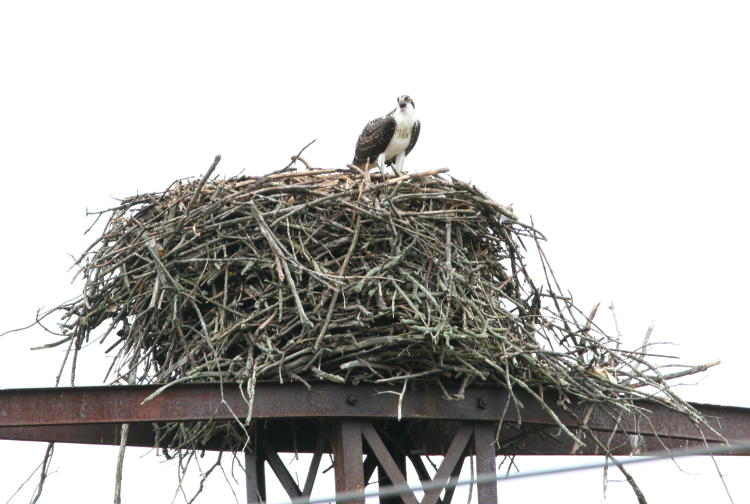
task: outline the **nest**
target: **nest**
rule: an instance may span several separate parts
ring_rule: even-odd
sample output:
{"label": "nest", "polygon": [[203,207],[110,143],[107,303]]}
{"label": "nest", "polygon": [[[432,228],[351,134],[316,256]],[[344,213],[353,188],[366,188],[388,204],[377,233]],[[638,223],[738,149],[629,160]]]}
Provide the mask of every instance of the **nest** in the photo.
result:
{"label": "nest", "polygon": [[[696,413],[668,389],[666,380],[696,371],[692,368],[667,375],[647,359],[644,348],[629,353],[591,321],[595,312],[582,313],[560,288],[539,245],[544,236],[473,186],[445,176],[443,170],[390,177],[347,170],[314,170],[253,177],[177,182],[164,191],[125,198],[114,208],[98,213],[107,219],[104,232],[77,261],[85,284],[81,297],[61,306],[65,339],[75,353],[91,338],[111,342],[108,352],[115,355],[108,380],[113,383],[237,382],[250,389],[259,381],[301,382],[314,387],[316,381],[388,383],[429,380],[441,385],[449,396],[460,396],[472,382],[495,383],[511,391],[523,389],[544,403],[537,392],[546,386],[572,398],[630,410],[635,399],[650,398],[692,415]],[[247,442],[247,431],[214,421],[193,425],[174,424],[167,430],[178,448],[197,448],[190,443],[220,430],[235,447]]]}

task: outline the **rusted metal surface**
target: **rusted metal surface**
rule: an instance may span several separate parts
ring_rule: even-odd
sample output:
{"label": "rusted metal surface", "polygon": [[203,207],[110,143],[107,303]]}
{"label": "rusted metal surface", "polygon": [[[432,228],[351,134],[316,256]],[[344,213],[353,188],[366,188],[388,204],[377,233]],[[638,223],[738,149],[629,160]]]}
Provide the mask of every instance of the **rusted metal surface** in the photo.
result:
{"label": "rusted metal surface", "polygon": [[[150,386],[89,387],[0,390],[0,426],[45,425],[174,421],[186,421],[208,419],[231,419],[245,416],[248,409],[238,386],[225,384],[222,391],[217,384],[175,385],[144,404],[140,403],[158,388]],[[391,418],[397,417],[398,398],[391,394],[382,394],[389,387],[370,385],[315,384],[310,391],[301,385],[257,384],[252,415],[255,419],[317,417]],[[420,387],[406,392],[402,406],[402,418],[411,419],[495,421],[515,422],[518,418],[515,407],[505,408],[509,394],[500,388],[475,388],[466,391],[464,400],[447,400],[439,389],[432,387]],[[656,404],[640,403],[652,413],[652,424],[660,432],[687,439],[703,439],[688,417]],[[750,438],[750,409],[696,405],[705,415],[721,417],[721,430],[730,438]],[[533,424],[555,425],[554,421],[535,400],[520,392],[516,395],[524,405],[522,420]],[[590,416],[589,425],[593,430],[611,430],[614,420],[597,406]],[[564,423],[575,423],[557,404],[557,396],[547,392],[547,404]],[[636,418],[619,418],[619,425],[628,432],[643,431]],[[720,439],[709,434],[709,441]],[[573,406],[583,412],[584,406]]]}
{"label": "rusted metal surface", "polygon": [[[454,496],[455,491],[456,487],[451,485],[449,488],[446,488],[443,498],[438,500],[438,504],[450,504]],[[451,476],[452,479],[458,480],[465,461],[465,457],[459,460],[455,467]],[[422,477],[420,480],[424,480]]]}
{"label": "rusted metal surface", "polygon": [[303,489],[302,495],[307,496],[311,495],[313,487],[318,471],[324,448],[324,436],[318,435],[316,444]]}
{"label": "rusted metal surface", "polygon": [[[362,431],[362,421],[354,419],[343,419],[334,426],[333,434],[335,482],[336,493],[355,492],[363,491],[365,482],[364,475]],[[348,500],[349,504],[365,504],[365,499]]]}
{"label": "rusted metal surface", "polygon": [[[473,446],[477,461],[476,470],[478,474],[495,474],[496,469],[495,458],[495,433],[497,424],[488,422],[475,422],[474,427]],[[485,503],[489,502],[494,503],[498,503],[497,482],[479,483],[477,486],[477,497],[479,503]]]}
{"label": "rusted metal surface", "polygon": [[272,445],[270,437],[266,436],[260,436],[261,441],[263,448],[263,452],[267,462],[287,494],[292,499],[296,499],[302,497],[302,492],[275,449]]}
{"label": "rusted metal surface", "polygon": [[265,478],[263,456],[249,451],[245,453],[245,468],[246,490],[246,500],[247,504],[262,504],[265,500]]}
{"label": "rusted metal surface", "polygon": [[[121,424],[91,424],[79,425],[64,425],[5,427],[0,427],[0,439],[9,440],[55,442],[108,445],[119,445]],[[153,447],[155,438],[152,424],[138,423],[131,423],[127,441],[128,446]]]}
{"label": "rusted metal surface", "polygon": [[[226,384],[223,388],[223,395],[218,385],[212,384],[175,385],[142,405],[146,398],[157,390],[156,386],[89,387],[0,390],[0,426],[45,425],[80,423],[106,423],[198,420],[211,418],[228,419],[245,416],[247,405],[238,386]],[[345,417],[374,418],[396,418],[398,406],[397,398],[390,394],[381,394],[389,387],[369,385],[352,386],[332,384],[316,384],[310,391],[301,385],[269,385],[257,384],[252,418]],[[499,420],[508,395],[500,390],[468,390],[464,401],[448,401],[437,388],[421,388],[407,393],[402,404],[402,418],[470,420]],[[480,398],[489,402],[486,408],[477,407]],[[549,420],[547,414],[532,413]],[[222,404],[222,395],[227,404]]]}
{"label": "rusted metal surface", "polygon": [[[473,432],[473,426],[469,424],[463,424],[458,429],[433,479],[435,481],[439,482],[443,481],[447,482],[449,478],[453,473],[456,465],[463,460],[467,446]],[[436,504],[442,491],[441,487],[436,489],[426,491],[420,504]]]}
{"label": "rusted metal surface", "polygon": [[[118,444],[120,423],[132,423],[128,444],[135,446],[154,446],[151,422],[234,419],[231,409],[241,418],[246,414],[247,406],[237,386],[224,385],[223,396],[229,408],[221,402],[221,390],[216,384],[174,386],[141,406],[142,401],[157,389],[152,386],[97,387],[0,390],[0,439]],[[275,420],[269,423],[271,430],[280,421],[302,424],[310,419],[359,418],[390,420],[396,418],[398,398],[391,394],[377,394],[389,388],[371,385],[315,384],[310,392],[304,386],[259,384],[256,390],[253,418]],[[616,424],[627,430],[614,435],[615,454],[641,454],[665,448],[682,448],[703,443],[703,435],[708,442],[722,442],[721,437],[705,429],[702,434],[687,417],[657,405],[640,403],[649,412],[649,421],[637,424],[635,418],[620,418]],[[441,391],[428,387],[407,390],[402,407],[402,417],[408,422],[457,420],[496,421],[501,418],[508,394],[499,389],[479,388],[468,389],[464,400],[446,400]],[[523,405],[524,427],[540,429],[541,434],[519,436],[518,441],[501,449],[507,454],[569,454],[573,445],[556,431],[556,424],[533,399],[517,394]],[[750,409],[733,407],[694,404],[729,441],[750,439]],[[608,439],[616,421],[598,408],[590,415],[589,426]],[[439,445],[447,439],[434,431],[425,437],[424,453],[445,453]],[[504,442],[518,434],[512,427],[517,418],[512,406],[504,417],[506,423],[500,438]],[[576,425],[558,406],[554,394],[546,394],[549,406],[566,424]],[[311,451],[317,437],[300,429],[301,449]],[[584,455],[598,453],[594,442],[576,452]],[[281,436],[273,440],[278,451],[290,450]],[[221,448],[220,440],[208,441],[206,449]]]}
{"label": "rusted metal surface", "polygon": [[[371,423],[367,422],[362,424],[362,433],[370,448],[377,459],[379,467],[388,478],[380,477],[381,486],[385,486],[393,484],[403,486],[407,485],[404,468],[400,467],[394,459],[392,451],[387,449],[380,436],[375,430]],[[406,504],[420,504],[412,492],[408,492],[403,494],[399,500]],[[390,503],[395,499],[380,498],[381,504],[385,501]]]}
{"label": "rusted metal surface", "polygon": [[[380,484],[392,485],[407,487],[406,466],[397,462],[405,459],[405,453],[409,454],[421,481],[434,481],[444,485],[452,479],[458,479],[466,455],[473,453],[477,459],[477,470],[481,472],[493,473],[495,469],[495,434],[498,423],[490,422],[462,422],[452,435],[450,445],[445,451],[443,460],[434,477],[430,477],[421,458],[414,454],[413,447],[408,444],[404,446],[388,445],[384,442],[380,434],[371,422],[362,422],[362,434],[385,476],[381,475]],[[442,500],[438,497],[444,488],[435,488],[426,492],[421,504],[450,504],[454,491],[454,487],[445,488],[445,496]],[[496,483],[488,484],[484,483],[478,486],[478,500],[479,504],[497,503]],[[386,498],[407,504],[418,504],[419,502],[413,492],[406,492],[395,498],[391,498],[381,495],[381,504]],[[474,442],[469,449],[469,441],[472,437]]]}
{"label": "rusted metal surface", "polygon": [[[10,440],[119,445],[119,424],[88,424],[84,425],[70,425],[15,427],[0,427],[0,439]],[[542,426],[538,433],[526,433],[522,435],[513,427],[504,427],[500,433],[501,446],[496,453],[506,455],[569,455],[574,447],[569,438],[556,427]],[[609,441],[613,455],[641,455],[649,452],[705,446],[702,442],[677,438],[627,435],[598,432],[597,437],[606,445]],[[264,435],[270,436],[279,452],[301,452],[316,453],[315,442],[318,430],[311,430],[307,422],[300,428],[294,426],[302,421],[289,422],[267,421],[263,428]],[[410,448],[415,455],[438,455],[444,453],[445,443],[456,429],[452,428],[445,432],[440,433],[432,429],[419,438],[419,445]],[[153,423],[136,423],[131,425],[128,437],[128,446],[141,447],[154,447]],[[579,447],[575,454],[582,455],[602,455],[602,451],[593,441]],[[224,439],[207,440],[203,447],[208,450],[221,450],[224,445]],[[297,435],[296,442],[289,437],[290,428],[294,428]],[[368,480],[377,464],[373,461],[371,470],[365,474]],[[740,451],[731,455],[750,455],[750,451]],[[401,424],[406,428],[412,423],[403,420]],[[589,438],[582,435],[584,442]]]}
{"label": "rusted metal surface", "polygon": [[[546,404],[567,426],[576,427],[575,417],[587,417],[591,433],[576,432],[585,445],[575,445],[537,401],[519,392],[516,397],[524,404],[520,427],[515,407],[506,408],[510,397],[503,389],[478,387],[466,390],[464,400],[447,400],[441,390],[422,385],[408,389],[401,406],[401,421],[397,421],[399,399],[384,386],[362,385],[315,384],[311,390],[297,385],[259,384],[256,388],[252,415],[255,453],[245,453],[247,503],[262,503],[265,499],[264,464],[266,460],[291,498],[309,497],[323,452],[334,452],[336,492],[361,491],[377,467],[383,484],[405,485],[405,457],[411,458],[421,480],[430,479],[419,455],[445,455],[433,479],[442,483],[458,475],[465,457],[473,453],[477,458],[477,473],[495,472],[495,454],[532,455],[602,454],[594,435],[617,455],[641,455],[655,451],[750,439],[750,408],[693,404],[719,433],[700,430],[689,418],[660,405],[644,402],[638,404],[649,420],[630,416],[612,417],[606,410],[588,405],[572,405],[573,417],[561,409],[555,393],[545,393]],[[144,404],[144,400],[158,390],[156,386],[90,387],[0,390],[0,439],[28,440],[118,445],[122,424],[129,424],[128,446],[153,447],[156,440],[154,425],[172,421],[231,420],[247,415],[247,405],[237,385],[190,384],[170,387]],[[302,490],[277,454],[286,451],[311,452],[315,454]],[[480,504],[498,503],[496,483],[478,484],[477,498]],[[440,501],[441,488],[426,491],[421,504],[449,504],[454,490],[446,490],[444,499]],[[411,493],[394,498],[382,495],[381,504],[417,504],[417,498]],[[219,438],[206,440],[201,449],[223,449],[226,443]],[[503,421],[498,437],[500,446],[495,445],[498,422]],[[364,504],[363,498],[350,502]],[[750,451],[735,454],[750,455]]]}

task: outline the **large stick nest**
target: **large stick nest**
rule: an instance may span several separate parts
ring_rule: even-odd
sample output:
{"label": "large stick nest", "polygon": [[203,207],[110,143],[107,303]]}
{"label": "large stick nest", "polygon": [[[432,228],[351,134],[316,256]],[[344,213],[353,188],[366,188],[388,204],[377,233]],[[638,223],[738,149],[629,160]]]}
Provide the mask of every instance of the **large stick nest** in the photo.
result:
{"label": "large stick nest", "polygon": [[458,396],[472,382],[490,382],[513,390],[521,388],[532,394],[547,386],[571,397],[629,409],[633,399],[649,397],[693,414],[689,407],[667,389],[665,375],[646,359],[645,349],[626,353],[615,339],[601,332],[559,287],[540,247],[541,234],[472,186],[440,174],[445,170],[387,178],[344,170],[316,170],[220,180],[177,182],[164,192],[127,197],[116,207],[100,214],[109,218],[103,233],[78,261],[85,285],[82,297],[62,306],[64,332],[76,351],[92,337],[109,340],[114,353],[111,382],[162,383],[185,381],[235,382],[251,386],[259,380],[298,381],[314,386],[314,381],[402,383],[406,380],[432,380]]}

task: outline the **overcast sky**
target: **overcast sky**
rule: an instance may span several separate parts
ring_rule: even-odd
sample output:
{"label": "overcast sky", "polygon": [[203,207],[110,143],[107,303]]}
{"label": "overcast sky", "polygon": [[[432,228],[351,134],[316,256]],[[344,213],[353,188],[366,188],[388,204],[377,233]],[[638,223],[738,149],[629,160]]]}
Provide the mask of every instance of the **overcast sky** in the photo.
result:
{"label": "overcast sky", "polygon": [[[38,307],[50,307],[78,293],[67,268],[93,237],[82,234],[91,222],[84,212],[113,206],[115,198],[166,188],[174,179],[201,175],[220,152],[219,175],[260,174],[283,167],[302,146],[316,138],[304,157],[318,167],[342,167],[351,160],[357,135],[367,121],[392,109],[399,94],[411,94],[423,127],[419,142],[403,166],[410,172],[449,167],[453,176],[470,181],[535,224],[549,238],[544,247],[558,277],[584,311],[601,301],[603,308],[614,302],[626,346],[637,347],[651,321],[655,321],[653,340],[673,343],[662,349],[694,364],[721,359],[722,364],[678,389],[688,400],[750,407],[746,383],[748,343],[749,264],[747,174],[750,163],[750,3],[739,1],[639,1],[431,2],[200,2],[10,1],[0,2],[0,230],[2,238],[0,332],[29,323]],[[117,449],[59,444],[43,502],[99,502],[111,500]],[[728,502],[711,460],[693,459],[680,464],[639,465],[631,470],[650,502]],[[50,341],[39,329],[33,329],[0,339],[0,388],[52,386],[61,354],[55,350],[30,352],[29,348]],[[526,480],[499,486],[502,502],[554,498],[558,502],[602,502],[601,471],[562,477]],[[124,502],[170,502],[176,484],[176,468],[144,450],[130,450],[125,467]],[[0,503],[8,498],[41,460],[45,444],[0,442]],[[749,460],[721,458],[719,463],[737,503],[750,501]],[[93,346],[79,373],[78,384],[99,384],[109,361]],[[520,470],[585,462],[587,458],[518,458]],[[219,476],[199,502],[234,502],[228,486]],[[607,503],[634,502],[627,483],[608,484]],[[611,328],[611,310],[599,309],[598,322]],[[14,502],[27,502],[31,483]],[[333,490],[323,483],[316,488],[321,495]]]}

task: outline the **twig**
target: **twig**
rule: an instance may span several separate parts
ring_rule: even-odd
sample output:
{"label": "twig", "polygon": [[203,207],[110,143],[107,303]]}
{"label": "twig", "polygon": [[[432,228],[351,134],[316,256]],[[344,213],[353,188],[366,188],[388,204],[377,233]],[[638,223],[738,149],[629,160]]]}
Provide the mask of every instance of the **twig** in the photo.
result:
{"label": "twig", "polygon": [[41,496],[48,473],[49,468],[54,450],[55,442],[49,442],[41,466],[39,480],[32,497],[31,504],[35,504]]}
{"label": "twig", "polygon": [[[315,143],[316,139],[313,139],[300,150],[296,155],[291,157],[290,163],[282,169],[271,173],[280,173],[289,170],[296,160],[301,159],[300,157],[305,150],[314,143]],[[306,162],[303,162],[309,171],[310,168]]]}
{"label": "twig", "polygon": [[173,234],[179,234],[182,230],[198,197],[202,189],[213,172],[216,168],[221,159],[221,155],[216,155],[213,162],[200,181],[193,194],[184,211],[182,219],[178,223],[174,230]]}
{"label": "twig", "polygon": [[[341,291],[341,287],[336,287],[333,292],[326,317],[313,347],[317,350],[330,324],[336,302]],[[346,255],[342,263],[338,273],[340,277],[344,275],[352,255],[358,243],[361,221],[357,218],[351,243]]]}

